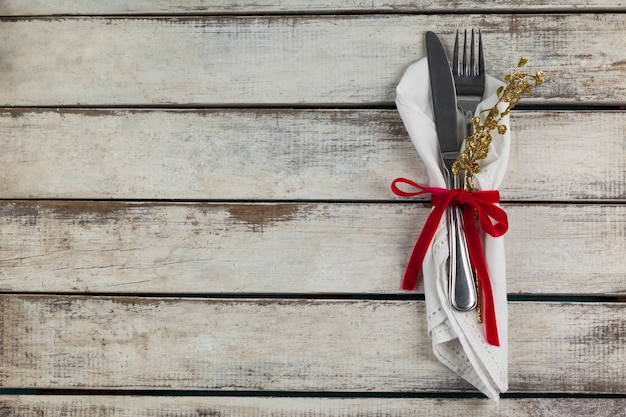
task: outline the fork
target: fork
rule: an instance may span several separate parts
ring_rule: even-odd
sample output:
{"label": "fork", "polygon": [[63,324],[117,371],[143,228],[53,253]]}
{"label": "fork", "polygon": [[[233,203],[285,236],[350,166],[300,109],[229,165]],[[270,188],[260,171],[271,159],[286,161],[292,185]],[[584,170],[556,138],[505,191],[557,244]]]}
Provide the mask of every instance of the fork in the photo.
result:
{"label": "fork", "polygon": [[469,46],[470,54],[469,63],[467,60],[467,30],[464,31],[463,53],[461,66],[459,63],[459,50],[458,46],[459,38],[459,32],[457,31],[456,35],[453,55],[452,70],[457,96],[457,102],[465,117],[465,133],[460,141],[466,136],[471,133],[472,127],[471,120],[478,105],[482,100],[482,96],[485,89],[485,77],[484,62],[481,31],[478,31],[478,61],[476,66],[475,60],[474,47],[475,32],[472,28],[471,35],[471,42]]}
{"label": "fork", "polygon": [[[469,63],[467,59],[468,46],[467,41],[467,29],[464,34],[462,63],[459,67],[459,31],[456,35],[453,55],[452,70],[457,97],[457,104],[463,115],[464,126],[458,139],[459,149],[465,137],[471,133],[472,125],[471,120],[478,105],[482,100],[485,87],[485,76],[481,33],[478,31],[478,66],[475,62],[474,45],[475,36],[472,28],[471,35],[471,42],[469,46]],[[451,241],[456,254],[455,266],[451,269],[449,277],[449,289],[451,306],[460,311],[466,311],[474,309],[477,304],[477,291],[467,246],[463,233],[462,209],[456,206],[450,215],[454,218],[450,221],[455,225]],[[460,174],[453,177],[452,188],[461,188]]]}

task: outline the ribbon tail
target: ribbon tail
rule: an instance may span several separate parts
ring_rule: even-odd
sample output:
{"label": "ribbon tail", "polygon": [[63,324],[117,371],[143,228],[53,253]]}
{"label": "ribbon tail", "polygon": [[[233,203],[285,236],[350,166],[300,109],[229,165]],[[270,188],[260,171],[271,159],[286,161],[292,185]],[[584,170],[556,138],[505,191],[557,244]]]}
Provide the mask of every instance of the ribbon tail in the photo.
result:
{"label": "ribbon tail", "polygon": [[471,261],[475,268],[483,293],[483,298],[482,310],[485,323],[486,340],[490,344],[496,346],[500,346],[497,323],[493,294],[488,270],[484,256],[483,250],[474,216],[475,211],[471,206],[467,205],[463,209],[464,225],[464,231],[466,238]]}
{"label": "ribbon tail", "polygon": [[437,205],[432,211],[426,221],[414,247],[407,266],[402,284],[402,289],[407,290],[415,290],[424,258],[438,227],[440,221],[446,208],[446,205]]}

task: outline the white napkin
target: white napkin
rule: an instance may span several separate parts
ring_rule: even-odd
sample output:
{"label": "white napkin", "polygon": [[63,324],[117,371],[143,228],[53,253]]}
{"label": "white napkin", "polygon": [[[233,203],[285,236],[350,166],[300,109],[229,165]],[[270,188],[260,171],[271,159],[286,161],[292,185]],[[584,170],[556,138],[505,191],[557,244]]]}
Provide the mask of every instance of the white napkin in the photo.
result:
{"label": "white napkin", "polygon": [[[422,268],[426,300],[428,328],[435,356],[444,364],[493,400],[499,401],[499,394],[508,390],[508,320],[504,245],[503,238],[494,238],[488,235],[483,238],[483,246],[492,286],[500,341],[500,348],[486,343],[483,324],[478,324],[476,311],[458,312],[450,306],[448,295],[447,259],[449,255],[445,216],[444,216],[423,262]],[[397,87],[396,105],[410,137],[427,169],[430,186],[446,188],[435,127],[427,59],[423,58],[409,67]],[[474,177],[477,189],[498,189],[504,177],[508,162],[510,146],[509,117],[507,116],[500,122],[508,127],[504,136],[492,131],[493,140],[486,159],[479,161],[482,171]],[[476,115],[480,115],[480,110],[491,108],[497,102],[496,89],[503,84],[494,78],[487,76],[484,100],[477,109]]]}

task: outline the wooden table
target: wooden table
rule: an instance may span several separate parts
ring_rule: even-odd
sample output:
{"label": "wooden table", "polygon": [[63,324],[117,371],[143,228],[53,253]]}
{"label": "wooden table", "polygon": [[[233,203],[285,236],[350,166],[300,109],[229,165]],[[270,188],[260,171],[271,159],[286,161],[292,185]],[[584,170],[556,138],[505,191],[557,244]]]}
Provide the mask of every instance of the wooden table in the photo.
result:
{"label": "wooden table", "polygon": [[[525,1],[343,1],[77,1],[7,0],[0,2],[0,210],[0,414],[10,416],[381,416],[452,415],[475,416],[578,415],[625,416],[626,400],[626,50],[626,3],[616,0]],[[409,253],[429,210],[427,201],[401,201],[390,193],[389,182],[400,175],[424,182],[427,176],[394,107],[394,89],[407,66],[424,55],[424,32],[437,31],[450,52],[456,28],[482,28],[488,72],[501,78],[524,54],[533,68],[555,71],[554,80],[527,97],[512,117],[512,155],[502,194],[512,227],[506,237],[510,308],[510,389],[498,407],[436,361],[430,350],[422,291],[406,293],[398,288]]]}

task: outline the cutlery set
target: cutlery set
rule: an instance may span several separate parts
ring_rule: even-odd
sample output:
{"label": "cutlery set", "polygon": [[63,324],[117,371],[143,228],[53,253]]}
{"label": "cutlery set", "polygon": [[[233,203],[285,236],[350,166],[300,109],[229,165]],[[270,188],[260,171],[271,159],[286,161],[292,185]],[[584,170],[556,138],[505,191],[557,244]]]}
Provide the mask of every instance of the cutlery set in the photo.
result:
{"label": "cutlery set", "polygon": [[[464,32],[462,62],[459,64],[459,32],[456,36],[452,63],[450,63],[439,39],[434,32],[426,32],[426,46],[431,89],[436,129],[443,166],[442,170],[449,189],[466,187],[462,172],[454,174],[452,167],[464,145],[464,138],[473,133],[471,120],[485,90],[485,76],[481,34],[478,32],[478,59],[476,63],[474,49],[474,30],[472,30],[469,48],[467,38],[467,31]],[[457,205],[447,209],[446,218],[448,226],[449,247],[448,276],[450,303],[457,311],[469,311],[476,308],[478,298],[474,274],[465,237],[461,206]],[[469,61],[466,57],[469,49]]]}
{"label": "cutlery set", "polygon": [[[522,96],[550,79],[550,74],[539,70],[531,73],[523,68],[528,60],[522,56],[512,71],[501,80],[486,76],[481,31],[468,30],[457,32],[451,61],[436,34],[428,31],[425,36],[426,57],[416,61],[407,68],[396,89],[396,106],[409,135],[428,172],[428,185],[423,185],[403,177],[393,179],[390,190],[399,197],[409,198],[430,194],[432,208],[425,221],[408,260],[401,288],[405,290],[414,290],[423,271],[427,327],[432,340],[434,353],[441,362],[494,400],[508,388],[507,367],[508,361],[506,271],[503,235],[508,231],[508,216],[500,205],[500,188],[508,162],[511,140],[509,113]],[[476,174],[490,170],[493,174],[480,176],[480,187],[475,186]],[[445,234],[439,233],[442,220],[447,227]]]}

